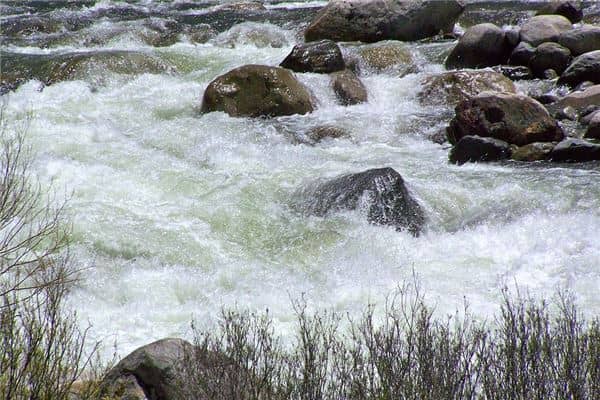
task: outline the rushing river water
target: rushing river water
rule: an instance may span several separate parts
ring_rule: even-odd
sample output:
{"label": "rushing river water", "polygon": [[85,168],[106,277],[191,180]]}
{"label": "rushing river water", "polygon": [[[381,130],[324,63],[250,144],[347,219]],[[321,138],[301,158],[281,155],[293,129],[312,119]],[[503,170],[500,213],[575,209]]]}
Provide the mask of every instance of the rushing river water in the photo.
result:
{"label": "rushing river water", "polygon": [[[318,97],[318,109],[311,114],[270,120],[233,118],[222,113],[198,114],[203,90],[218,75],[246,63],[277,65],[301,39],[301,30],[323,2],[269,4],[266,12],[243,14],[215,12],[212,5],[199,2],[82,3],[69,4],[8,3],[2,6],[4,33],[2,49],[5,60],[26,56],[38,61],[73,53],[133,51],[141,58],[128,64],[90,63],[70,78],[43,87],[39,80],[27,78],[17,89],[2,96],[10,123],[29,119],[28,137],[35,150],[35,168],[42,180],[60,193],[70,193],[67,211],[73,223],[72,257],[86,271],[70,299],[83,323],[90,321],[92,338],[117,342],[121,353],[160,337],[188,335],[192,316],[200,326],[211,326],[221,307],[237,305],[260,311],[268,308],[283,333],[295,319],[290,301],[304,295],[311,306],[358,313],[370,302],[381,302],[394,287],[416,275],[431,302],[443,313],[454,311],[466,298],[476,313],[486,317],[497,310],[502,288],[507,285],[547,296],[559,288],[571,289],[586,312],[600,314],[600,171],[597,165],[523,164],[512,162],[457,166],[447,163],[448,148],[427,138],[445,126],[451,111],[449,107],[421,105],[417,97],[423,77],[443,70],[441,63],[453,41],[409,43],[418,72],[404,76],[366,71],[361,78],[368,89],[369,103],[350,107],[337,106],[327,75],[296,74]],[[370,225],[359,211],[337,213],[326,217],[304,217],[291,206],[296,190],[311,181],[377,167],[392,167],[402,174],[410,191],[422,205],[428,218],[424,234],[417,238],[392,228]],[[351,137],[326,140],[314,146],[297,143],[297,136],[323,123],[339,126],[351,131]],[[205,43],[194,42],[190,32],[178,28],[204,22],[212,24],[217,34]],[[162,39],[159,27],[171,24],[180,30],[159,47],[151,41]],[[499,22],[513,22],[532,13],[521,11],[506,15],[498,13]],[[14,33],[5,31],[16,22],[29,21],[30,28]],[[523,92],[536,83],[518,84]]]}

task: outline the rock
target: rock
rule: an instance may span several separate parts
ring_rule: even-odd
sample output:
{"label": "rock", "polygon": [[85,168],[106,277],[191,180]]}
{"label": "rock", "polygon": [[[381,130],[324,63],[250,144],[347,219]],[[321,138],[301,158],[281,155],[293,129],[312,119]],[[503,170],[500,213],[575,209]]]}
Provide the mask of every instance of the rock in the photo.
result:
{"label": "rock", "polygon": [[580,22],[583,17],[583,12],[580,5],[578,1],[566,0],[555,0],[546,5],[537,12],[537,15],[553,15],[551,14],[561,15],[570,20],[570,22],[575,23]]}
{"label": "rock", "polygon": [[531,95],[532,98],[537,101],[544,105],[554,103],[556,102],[561,98],[556,95],[551,93],[543,93],[545,94],[535,95]]}
{"label": "rock", "polygon": [[496,161],[510,158],[511,154],[511,149],[509,144],[503,141],[496,139],[477,136],[464,136],[457,142],[451,150],[449,156],[449,160],[453,163],[461,165],[467,162],[492,161]]}
{"label": "rock", "polygon": [[550,80],[554,80],[558,78],[558,73],[553,69],[547,69],[543,71],[541,78],[543,79]]}
{"label": "rock", "polygon": [[519,44],[520,40],[520,28],[515,26],[509,26],[502,29],[504,30],[506,39],[511,48],[514,48]]}
{"label": "rock", "polygon": [[531,18],[524,23],[521,28],[520,33],[521,40],[535,46],[537,46],[545,42],[556,42],[558,39],[561,33],[572,29],[572,23],[565,17],[558,15],[539,15]]}
{"label": "rock", "polygon": [[588,25],[584,25],[562,33],[561,34],[558,39],[558,43],[570,50],[573,56],[576,56],[596,50],[600,50],[600,26]]}
{"label": "rock", "polygon": [[250,1],[248,2],[232,3],[221,5],[216,8],[219,10],[239,12],[266,11],[266,8],[262,2],[256,1]]}
{"label": "rock", "polygon": [[590,119],[586,132],[584,136],[585,138],[592,139],[600,140],[600,112],[595,112]]}
{"label": "rock", "polygon": [[308,43],[294,46],[291,53],[286,57],[280,65],[281,67],[290,69],[296,72],[304,72],[329,73],[344,70],[345,66],[344,60],[340,48],[335,42],[328,40]]}
{"label": "rock", "polygon": [[117,378],[104,389],[104,396],[109,399],[130,400],[149,400],[143,389],[139,384],[134,375],[126,374]]}
{"label": "rock", "polygon": [[560,141],[564,136],[564,132],[557,123],[550,115],[543,105],[529,97],[515,94],[487,92],[471,98],[462,102],[457,105],[454,118],[450,121],[450,125],[447,130],[449,141],[454,144],[464,136],[472,135],[495,138],[520,146],[533,142]]}
{"label": "rock", "polygon": [[192,26],[186,26],[184,31],[187,36],[192,43],[196,43],[201,44],[205,43],[217,36],[217,31],[208,24],[200,23],[202,24],[196,24]]}
{"label": "rock", "polygon": [[545,160],[548,159],[549,155],[556,144],[549,142],[535,142],[519,147],[513,151],[511,158],[517,161],[526,161],[528,162]]}
{"label": "rock", "polygon": [[369,45],[363,46],[357,51],[362,62],[361,69],[371,70],[375,72],[391,72],[401,77],[416,71],[416,66],[411,52],[403,43],[395,41],[387,41]]}
{"label": "rock", "polygon": [[330,39],[336,41],[351,41],[374,42],[385,40],[413,41],[437,35],[441,32],[452,32],[454,24],[465,7],[457,0],[440,1],[434,0],[332,0],[318,13],[305,32],[305,41],[313,41],[323,39]]}
{"label": "rock", "polygon": [[350,135],[347,131],[341,128],[335,126],[329,125],[324,125],[313,128],[307,132],[306,136],[313,143],[317,143],[324,139],[328,138],[332,138],[349,137]]}
{"label": "rock", "polygon": [[543,78],[546,70],[551,69],[555,71],[558,75],[562,74],[569,65],[571,58],[571,53],[568,49],[554,42],[546,42],[541,44],[535,49],[534,53],[529,62],[529,66],[534,75],[539,78]]}
{"label": "rock", "polygon": [[506,63],[511,53],[513,47],[509,43],[503,30],[497,26],[491,23],[483,23],[468,28],[451,52],[445,62],[446,68],[480,68],[502,64]]}
{"label": "rock", "polygon": [[427,78],[422,82],[423,90],[417,95],[422,104],[448,104],[454,106],[460,102],[468,99],[482,92],[490,91],[515,93],[516,89],[514,84],[510,79],[499,73],[491,71],[451,71],[436,75]]}
{"label": "rock", "polygon": [[595,144],[581,139],[569,138],[558,143],[550,154],[550,160],[558,162],[582,162],[600,160],[600,144]]}
{"label": "rock", "polygon": [[398,230],[407,230],[415,236],[419,235],[425,222],[425,217],[421,207],[408,191],[400,174],[391,168],[381,168],[368,170],[359,173],[344,175],[326,182],[313,185],[305,189],[300,193],[305,202],[303,206],[306,212],[313,215],[322,216],[335,211],[345,209],[349,210],[360,209],[366,211],[369,222],[380,225],[392,225]]}
{"label": "rock", "polygon": [[528,66],[531,58],[532,58],[535,52],[535,48],[530,44],[525,42],[521,42],[514,48],[509,58],[508,62],[510,65],[523,66]]}
{"label": "rock", "polygon": [[366,102],[368,101],[368,95],[365,87],[358,77],[350,70],[344,70],[346,71],[337,72],[332,74],[332,87],[339,101],[343,105],[353,105]]}
{"label": "rock", "polygon": [[288,69],[258,65],[244,65],[218,77],[210,83],[204,93],[201,109],[201,112],[223,111],[232,116],[259,117],[267,117],[308,113],[314,110],[312,96],[306,87],[299,82]]}
{"label": "rock", "polygon": [[262,23],[247,21],[241,23],[235,24],[226,31],[219,34],[212,42],[220,46],[230,48],[235,48],[241,45],[252,45],[258,48],[264,48],[268,47],[275,48],[281,48],[288,45],[289,41],[285,30],[275,25],[268,23]]}
{"label": "rock", "polygon": [[555,118],[558,120],[568,120],[573,121],[577,120],[578,114],[577,116],[577,112],[572,106],[568,106],[566,107],[558,110],[555,114]]}
{"label": "rock", "polygon": [[589,125],[591,121],[596,115],[596,114],[600,112],[600,103],[599,105],[595,105],[587,107],[582,111],[581,110],[579,122],[580,121],[582,125]]}
{"label": "rock", "polygon": [[427,136],[427,140],[428,139],[434,143],[442,145],[448,142],[448,139],[446,135],[446,130],[444,129],[439,129],[432,133]]}
{"label": "rock", "polygon": [[511,80],[529,80],[534,78],[529,68],[524,66],[518,66],[502,65],[500,66],[496,66],[492,68],[496,72],[500,73]]}
{"label": "rock", "polygon": [[[176,379],[176,370],[185,357],[186,353],[192,351],[192,345],[187,341],[180,339],[169,338],[156,341],[137,349],[124,358],[114,367],[109,371],[103,380],[101,386],[106,391],[114,390],[124,383],[135,391],[135,385],[141,387],[146,397],[150,400],[180,400]],[[135,378],[135,382],[131,381],[131,377]]]}
{"label": "rock", "polygon": [[593,105],[600,105],[600,85],[594,85],[582,91],[578,92],[573,92],[559,100],[554,105],[557,109],[561,109],[569,106],[575,108],[579,112],[580,112],[587,107]]}
{"label": "rock", "polygon": [[600,83],[600,50],[585,53],[575,58],[571,64],[563,73],[560,77],[558,83],[560,85],[567,85],[571,87],[577,86],[580,83],[586,81],[590,81],[597,84]]}

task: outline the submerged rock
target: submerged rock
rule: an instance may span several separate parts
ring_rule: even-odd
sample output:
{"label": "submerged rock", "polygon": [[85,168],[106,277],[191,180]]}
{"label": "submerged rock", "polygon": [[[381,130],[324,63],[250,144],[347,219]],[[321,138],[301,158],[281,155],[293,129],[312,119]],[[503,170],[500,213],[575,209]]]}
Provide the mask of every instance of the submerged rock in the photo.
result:
{"label": "submerged rock", "polygon": [[491,138],[476,136],[464,136],[457,142],[451,150],[449,156],[449,160],[453,163],[461,165],[467,162],[496,161],[510,158],[511,154],[511,149],[509,144],[501,140]]}
{"label": "submerged rock", "polygon": [[281,48],[288,45],[289,41],[284,30],[276,25],[265,23],[247,21],[235,25],[226,31],[221,33],[211,41],[217,45],[229,48],[234,48],[245,45],[252,45],[258,48],[272,47],[273,48]]}
{"label": "submerged rock", "polygon": [[178,366],[193,349],[190,343],[181,339],[168,338],[157,341],[141,347],[137,349],[124,358],[108,372],[102,382],[102,387],[105,393],[114,395],[116,390],[123,384],[131,385],[133,391],[135,386],[129,377],[133,376],[136,382],[149,400],[178,400],[180,391],[175,379]]}
{"label": "submerged rock", "polygon": [[502,74],[491,71],[472,71],[465,70],[461,71],[451,71],[425,78],[422,83],[424,89],[417,95],[422,104],[444,104],[455,105],[462,101],[466,100],[483,92],[489,91],[515,93],[516,88],[513,82]]}
{"label": "submerged rock", "polygon": [[378,43],[359,47],[358,53],[362,62],[361,68],[379,73],[384,72],[393,73],[400,77],[416,71],[416,66],[412,54],[404,43],[396,41],[385,41]]}
{"label": "submerged rock", "polygon": [[471,135],[496,138],[519,146],[535,142],[558,141],[564,137],[564,133],[558,124],[550,115],[543,105],[527,96],[514,94],[487,92],[462,102],[456,107],[455,114],[447,130],[448,136],[451,143],[457,143],[462,137]]}
{"label": "submerged rock", "polygon": [[332,87],[339,101],[343,105],[353,105],[363,103],[368,101],[368,96],[366,88],[357,76],[351,70],[343,70],[345,71],[337,72],[332,74]]}
{"label": "submerged rock", "polygon": [[307,88],[299,82],[289,70],[283,68],[258,65],[244,65],[218,77],[210,83],[204,93],[200,112],[224,111],[231,116],[260,117],[268,117],[298,114],[304,114],[314,111],[313,99]]}
{"label": "submerged rock", "polygon": [[571,64],[560,77],[558,83],[560,85],[567,85],[571,87],[574,87],[585,81],[590,81],[597,84],[600,83],[600,50],[585,53],[575,58]]}
{"label": "submerged rock", "polygon": [[446,68],[480,68],[502,64],[506,63],[514,46],[510,45],[504,31],[499,27],[491,23],[483,23],[468,28],[465,33],[459,40],[457,45],[455,46],[445,62]]}
{"label": "submerged rock", "polygon": [[454,24],[464,8],[462,4],[455,0],[440,1],[436,0],[332,0],[320,11],[305,32],[306,41],[313,41],[323,39],[329,39],[337,41],[351,41],[374,42],[388,39],[406,41],[412,41],[434,36],[442,32],[452,32]]}
{"label": "submerged rock", "polygon": [[425,217],[423,211],[418,203],[409,193],[400,174],[391,168],[379,168],[342,176],[306,189],[302,191],[302,196],[306,203],[306,211],[310,214],[322,216],[335,211],[345,209],[350,210],[361,209],[366,211],[369,222],[380,225],[392,225],[398,230],[407,230],[415,236],[419,235],[425,222]]}
{"label": "submerged rock", "polygon": [[527,42],[534,46],[537,46],[545,42],[556,42],[561,34],[566,31],[572,29],[572,23],[565,17],[558,15],[538,15],[540,16],[535,16],[526,21],[521,28],[520,33],[521,41]]}
{"label": "submerged rock", "polygon": [[304,72],[329,73],[344,70],[345,66],[344,60],[339,46],[334,42],[330,40],[323,40],[321,41],[308,43],[294,46],[291,52],[283,61],[279,66],[290,69],[296,72]]}
{"label": "submerged rock", "polygon": [[600,160],[600,144],[592,143],[581,139],[569,138],[557,144],[550,154],[550,160],[558,162],[583,162]]}

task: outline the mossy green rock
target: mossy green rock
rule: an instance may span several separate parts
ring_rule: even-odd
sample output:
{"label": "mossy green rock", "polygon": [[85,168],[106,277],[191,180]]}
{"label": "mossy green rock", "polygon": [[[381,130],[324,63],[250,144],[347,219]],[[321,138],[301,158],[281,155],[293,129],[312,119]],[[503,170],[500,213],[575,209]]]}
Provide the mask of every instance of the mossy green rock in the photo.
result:
{"label": "mossy green rock", "polygon": [[235,117],[269,117],[298,114],[305,114],[314,111],[313,99],[307,88],[296,79],[292,72],[283,68],[258,65],[246,65],[230,71],[218,77],[210,83],[204,93],[201,109],[202,113],[221,111]]}

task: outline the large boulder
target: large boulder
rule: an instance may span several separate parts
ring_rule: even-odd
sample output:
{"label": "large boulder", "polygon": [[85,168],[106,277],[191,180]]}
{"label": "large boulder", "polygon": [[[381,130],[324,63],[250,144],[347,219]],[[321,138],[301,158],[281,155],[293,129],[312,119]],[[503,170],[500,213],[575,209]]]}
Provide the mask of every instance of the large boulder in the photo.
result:
{"label": "large boulder", "polygon": [[339,101],[343,105],[353,105],[367,102],[368,96],[366,88],[357,76],[351,70],[343,70],[345,71],[337,72],[332,74],[332,87]]}
{"label": "large boulder", "polygon": [[569,19],[572,23],[576,23],[581,21],[583,17],[583,12],[579,1],[567,0],[555,0],[550,2],[543,7],[539,11],[538,9],[537,15],[552,15],[554,14],[561,15]]}
{"label": "large boulder", "polygon": [[449,160],[453,163],[461,165],[467,162],[496,161],[510,158],[511,154],[511,149],[509,144],[503,141],[497,139],[477,136],[463,136],[451,150],[449,156]]}
{"label": "large boulder", "polygon": [[535,52],[535,47],[530,44],[526,42],[520,42],[513,50],[509,58],[508,63],[511,65],[524,66],[528,66],[531,58],[532,58]]}
{"label": "large boulder", "polygon": [[374,71],[379,73],[384,72],[392,73],[400,77],[416,71],[416,66],[411,51],[406,45],[401,42],[395,41],[385,41],[383,42],[361,46],[358,51],[360,58],[359,64],[361,69]]}
{"label": "large boulder", "polygon": [[557,101],[556,103],[552,104],[552,107],[556,109],[563,109],[567,107],[572,107],[579,112],[581,112],[585,109],[590,106],[596,105],[600,105],[600,85],[596,85],[589,87],[582,91],[578,91],[571,93]]}
{"label": "large boulder", "polygon": [[515,94],[486,92],[458,104],[455,110],[455,115],[447,129],[448,138],[452,144],[457,143],[462,137],[470,135],[495,138],[519,146],[535,142],[559,141],[563,139],[564,133],[560,126],[550,115],[543,105],[529,97]]}
{"label": "large boulder", "polygon": [[539,78],[544,78],[546,70],[552,69],[558,74],[562,74],[569,65],[571,58],[570,50],[557,43],[551,42],[546,42],[541,44],[535,49],[534,53],[529,62],[529,66],[534,75]]}
{"label": "large boulder", "polygon": [[521,28],[520,35],[521,40],[535,46],[545,42],[556,42],[558,39],[561,33],[572,29],[572,23],[565,17],[558,15],[538,15],[540,16],[535,16],[526,21]]}
{"label": "large boulder", "polygon": [[304,72],[329,73],[344,70],[345,66],[344,60],[339,46],[334,42],[330,40],[324,40],[316,42],[295,45],[291,52],[283,61],[279,66],[290,69],[296,72]]}
{"label": "large boulder", "polygon": [[550,154],[550,160],[558,162],[582,162],[600,160],[600,144],[595,144],[581,139],[569,138],[557,144]]}
{"label": "large boulder", "polygon": [[583,25],[574,29],[564,32],[559,36],[558,41],[561,45],[569,49],[574,56],[577,56],[591,51],[600,50],[600,26],[590,25]]}
{"label": "large boulder", "polygon": [[318,13],[305,32],[305,41],[313,41],[323,39],[329,39],[337,41],[351,41],[374,42],[388,39],[406,41],[412,41],[434,36],[442,32],[451,32],[457,19],[465,7],[458,1],[453,0],[332,0]]}
{"label": "large boulder", "polygon": [[446,68],[480,68],[502,64],[506,63],[514,46],[511,46],[504,31],[499,27],[491,23],[484,23],[469,27],[451,52],[445,62]]}
{"label": "large boulder", "polygon": [[218,77],[210,83],[204,93],[200,112],[223,111],[232,116],[261,117],[268,117],[284,115],[305,114],[314,111],[312,96],[306,87],[299,82],[289,70],[283,68],[258,65],[245,65]]}
{"label": "large boulder", "polygon": [[515,93],[516,89],[513,82],[502,74],[497,72],[481,70],[482,71],[474,71],[465,70],[461,71],[451,71],[428,77],[422,81],[423,88],[418,97],[422,104],[446,104],[454,106],[460,102],[466,100],[483,92],[490,91]]}
{"label": "large boulder", "polygon": [[560,85],[564,84],[573,87],[585,81],[590,81],[594,83],[600,83],[600,50],[585,53],[575,58],[571,64],[560,77],[558,83]]}
{"label": "large boulder", "polygon": [[308,214],[320,216],[339,210],[351,210],[358,209],[365,210],[369,221],[374,224],[394,226],[398,230],[407,230],[415,236],[419,235],[425,222],[425,217],[422,209],[415,199],[409,193],[400,174],[391,168],[380,168],[342,176],[323,183],[318,183],[304,189],[300,194],[303,200],[303,206]]}
{"label": "large boulder", "polygon": [[130,388],[140,386],[148,400],[180,400],[176,376],[177,370],[187,354],[191,354],[193,347],[189,342],[181,339],[167,338],[148,344],[137,349],[124,358],[114,367],[110,370],[104,378],[101,385],[105,393],[118,393],[115,388],[126,384]]}

